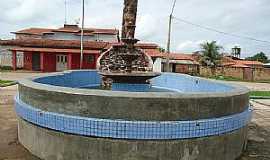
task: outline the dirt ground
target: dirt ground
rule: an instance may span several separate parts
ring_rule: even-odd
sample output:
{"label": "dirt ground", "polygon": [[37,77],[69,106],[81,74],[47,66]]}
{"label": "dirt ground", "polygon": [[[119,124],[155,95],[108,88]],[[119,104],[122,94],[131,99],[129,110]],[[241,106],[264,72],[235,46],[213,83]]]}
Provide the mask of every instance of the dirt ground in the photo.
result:
{"label": "dirt ground", "polygon": [[[17,137],[17,124],[16,115],[14,111],[13,102],[13,98],[17,91],[17,86],[9,86],[11,87],[0,88],[0,151],[0,160],[37,160],[39,159],[33,156],[25,149],[19,144]],[[249,126],[249,132],[247,150],[248,151],[244,152],[242,157],[237,160],[270,160],[270,100],[255,100],[250,102],[254,105],[254,114],[252,122]],[[27,77],[32,76],[37,74],[20,73],[18,77],[13,73],[0,73],[0,79],[7,79],[16,80]],[[264,84],[257,84],[252,83],[251,89],[255,90],[263,88],[270,90],[270,86],[264,86]],[[243,84],[249,86],[249,84],[245,83]]]}
{"label": "dirt ground", "polygon": [[25,149],[19,144],[17,137],[17,122],[16,115],[14,111],[13,102],[13,98],[17,91],[17,87],[15,86],[10,86],[12,87],[0,88],[0,142],[0,160],[36,160],[38,159],[33,156]]}

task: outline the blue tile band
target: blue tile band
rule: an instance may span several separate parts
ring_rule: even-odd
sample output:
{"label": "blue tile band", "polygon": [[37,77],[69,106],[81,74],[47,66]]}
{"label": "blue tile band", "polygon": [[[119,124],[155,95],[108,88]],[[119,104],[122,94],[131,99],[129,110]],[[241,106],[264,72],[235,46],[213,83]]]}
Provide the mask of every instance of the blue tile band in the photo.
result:
{"label": "blue tile band", "polygon": [[15,107],[17,115],[27,121],[42,127],[62,132],[80,135],[106,138],[125,139],[157,140],[181,139],[194,138],[224,134],[241,128],[245,126],[250,122],[252,114],[252,109],[249,109],[241,113],[220,118],[210,119],[205,119],[193,121],[166,121],[162,122],[154,121],[132,121],[118,120],[100,119],[81,117],[72,116],[49,112],[40,110],[28,105],[23,102],[16,95],[15,100],[16,104]]}

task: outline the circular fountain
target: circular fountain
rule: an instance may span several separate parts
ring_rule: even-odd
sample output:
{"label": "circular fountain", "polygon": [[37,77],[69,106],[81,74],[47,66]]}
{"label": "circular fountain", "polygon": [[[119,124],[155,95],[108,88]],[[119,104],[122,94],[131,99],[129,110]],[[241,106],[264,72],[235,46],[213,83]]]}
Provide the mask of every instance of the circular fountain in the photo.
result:
{"label": "circular fountain", "polygon": [[15,106],[18,117],[18,135],[20,143],[32,153],[42,159],[51,160],[158,160],[233,160],[240,156],[246,144],[247,134],[247,125],[251,119],[252,111],[249,105],[249,99],[248,90],[239,86],[235,86],[181,74],[169,73],[152,73],[152,60],[145,53],[133,46],[138,41],[134,39],[137,0],[125,0],[122,43],[109,49],[101,55],[98,61],[98,70],[88,70],[68,71],[61,73],[48,74],[47,76],[26,79],[19,82],[19,92],[15,99]]}
{"label": "circular fountain", "polygon": [[32,153],[42,159],[82,159],[105,160],[155,160],[159,159],[174,160],[182,159],[211,160],[232,160],[239,157],[246,144],[247,128],[252,112],[249,107],[249,101],[248,90],[238,86],[234,86],[180,74],[165,73],[151,80],[151,88],[146,92],[141,91],[144,86],[132,85],[126,86],[126,91],[112,91],[97,89],[102,80],[97,71],[87,70],[83,71],[70,71],[19,81],[19,93],[16,98],[16,111],[19,118],[18,135],[20,143]]}

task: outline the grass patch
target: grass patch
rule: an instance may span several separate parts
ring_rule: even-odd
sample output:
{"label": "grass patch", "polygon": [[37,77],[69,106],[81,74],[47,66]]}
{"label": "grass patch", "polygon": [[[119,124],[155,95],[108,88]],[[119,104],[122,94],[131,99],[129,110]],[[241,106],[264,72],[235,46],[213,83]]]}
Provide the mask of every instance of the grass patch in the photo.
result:
{"label": "grass patch", "polygon": [[4,80],[0,80],[0,87],[3,87],[8,86],[14,84],[14,81]]}
{"label": "grass patch", "polygon": [[13,68],[9,66],[0,66],[0,70],[3,71],[11,71]]}
{"label": "grass patch", "polygon": [[250,94],[250,96],[263,97],[270,97],[270,91],[251,91]]}

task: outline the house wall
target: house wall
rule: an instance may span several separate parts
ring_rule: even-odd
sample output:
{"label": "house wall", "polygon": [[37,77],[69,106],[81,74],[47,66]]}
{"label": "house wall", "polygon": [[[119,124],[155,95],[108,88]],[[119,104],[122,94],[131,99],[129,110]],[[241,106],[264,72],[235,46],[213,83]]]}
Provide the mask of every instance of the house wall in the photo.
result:
{"label": "house wall", "polygon": [[256,69],[249,68],[245,68],[227,67],[218,67],[215,69],[201,66],[200,69],[200,75],[206,77],[216,76],[221,75],[228,77],[232,77],[244,80],[253,81],[251,80],[260,81],[265,81],[265,80],[269,81],[270,79],[270,68],[254,68]]}
{"label": "house wall", "polygon": [[80,67],[80,54],[72,54],[71,67],[71,69],[79,69]]}
{"label": "house wall", "polygon": [[95,40],[98,41],[113,42],[117,42],[118,41],[117,36],[117,35],[102,34],[96,34],[95,36]]}
{"label": "house wall", "polygon": [[[5,67],[3,66],[12,67],[12,52],[8,49],[15,48],[17,47],[13,46],[4,46],[0,45],[0,67]],[[17,68],[23,68],[23,53],[21,52],[17,52]]]}
{"label": "house wall", "polygon": [[[40,53],[40,63],[41,67],[40,67],[42,72],[55,72],[56,70],[56,55],[58,54],[62,54],[67,55],[68,61],[68,69],[74,70],[80,68],[80,54],[76,53],[65,54],[63,53]],[[25,70],[29,70],[32,71],[32,64],[33,66],[32,57],[32,52],[24,52],[24,62],[23,67]],[[94,61],[93,63],[89,63],[86,59],[87,59],[87,55],[92,55],[90,54],[84,54],[83,69],[96,69],[96,62],[98,58],[99,55],[97,54],[94,55]],[[68,59],[71,57],[71,60]],[[70,63],[72,64],[69,64]]]}
{"label": "house wall", "polygon": [[265,80],[268,80],[269,82],[270,78],[270,68],[257,68],[259,69],[255,69],[254,76],[254,80],[263,80],[261,81]]}
{"label": "house wall", "polygon": [[[48,34],[43,36],[42,38],[46,39],[63,40],[80,40],[81,38],[81,36],[80,35],[76,35],[73,33],[68,33],[56,32],[53,34]],[[84,35],[84,40],[87,41],[100,41],[113,42],[117,41],[117,36],[115,35],[101,34],[97,34],[99,35],[85,36]]]}
{"label": "house wall", "polygon": [[55,72],[56,70],[56,54],[50,53],[44,53],[40,55],[42,56],[43,54],[43,58],[41,57],[41,60],[43,60],[43,63],[41,61],[41,64],[43,64],[42,71],[45,72]]}
{"label": "house wall", "polygon": [[156,72],[162,72],[162,58],[157,58],[154,62],[153,67],[153,71]]}
{"label": "house wall", "polygon": [[176,73],[189,73],[189,66],[187,65],[178,64],[177,66],[176,64]]}
{"label": "house wall", "polygon": [[90,54],[86,54],[84,55],[83,64],[83,69],[96,69],[96,62],[98,58],[98,55],[94,55],[94,61],[91,63],[90,64],[87,60],[87,55],[91,55]]}
{"label": "house wall", "polygon": [[23,68],[27,70],[32,70],[32,52],[24,52],[24,64]]}
{"label": "house wall", "polygon": [[229,67],[222,67],[212,68],[208,67],[200,66],[200,75],[205,77],[209,77],[221,75],[228,77],[232,77],[240,79],[244,79],[243,72],[244,74],[244,70],[243,68]]}
{"label": "house wall", "polygon": [[32,39],[32,38],[36,39],[40,39],[42,37],[40,35],[36,35],[22,34],[16,34],[15,38],[18,39]]}

